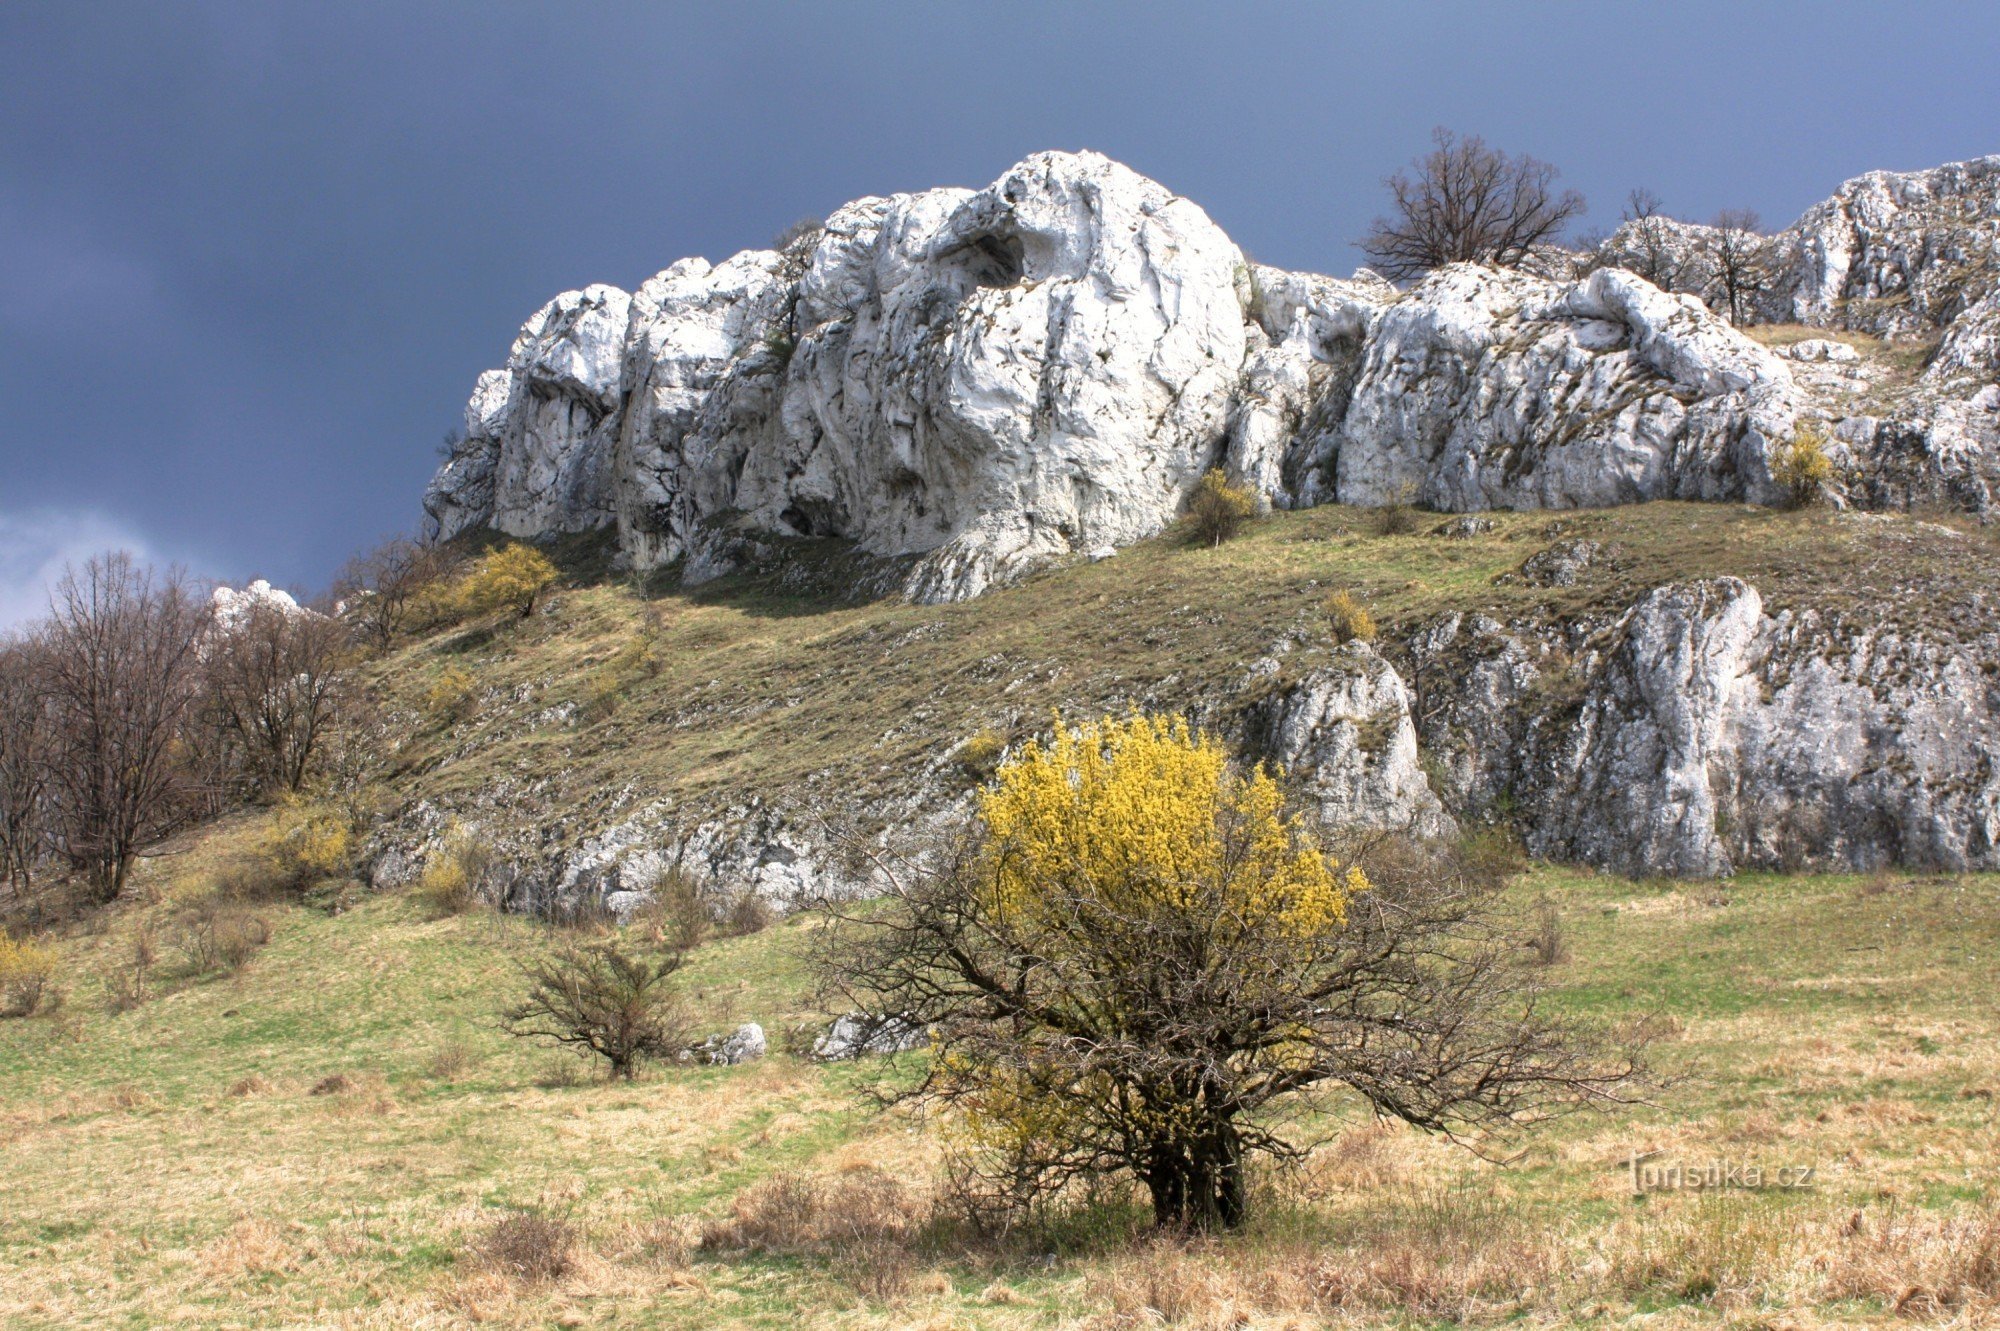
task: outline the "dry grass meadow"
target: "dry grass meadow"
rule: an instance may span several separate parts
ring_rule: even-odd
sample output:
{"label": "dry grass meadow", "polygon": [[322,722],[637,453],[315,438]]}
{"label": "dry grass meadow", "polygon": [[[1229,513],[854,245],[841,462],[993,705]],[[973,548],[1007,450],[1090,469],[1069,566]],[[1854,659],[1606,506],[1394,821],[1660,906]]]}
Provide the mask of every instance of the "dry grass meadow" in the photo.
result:
{"label": "dry grass meadow", "polygon": [[[976,1236],[939,1204],[934,1139],[926,1124],[874,1110],[863,1093],[891,1062],[821,1066],[783,1052],[742,1068],[657,1067],[636,1085],[616,1084],[501,1035],[493,1016],[515,983],[511,958],[543,941],[543,926],[484,913],[436,918],[408,896],[377,896],[344,913],[262,902],[271,940],[231,977],[179,978],[171,955],[157,960],[148,998],[116,1014],[107,999],[141,935],[173,908],[174,873],[230,853],[228,828],[188,857],[156,865],[156,904],[126,907],[63,942],[65,999],[56,1013],[0,1023],[0,1321],[8,1327],[779,1327],[814,1321],[848,1327],[1183,1327],[1461,1324],[1706,1326],[1981,1325],[2000,1315],[2000,998],[1987,982],[2000,955],[2000,881],[1971,878],[1746,877],[1726,884],[1648,884],[1541,869],[1519,890],[1558,902],[1568,955],[1548,969],[1562,1002],[1611,1020],[1653,1017],[1670,1083],[1633,1114],[1567,1120],[1524,1135],[1505,1164],[1332,1107],[1327,1142],[1300,1171],[1267,1178],[1249,1231],[1196,1245],[1151,1239],[1133,1199],[1111,1194],[1003,1239]],[[701,947],[687,983],[708,1027],[758,1019],[779,1043],[810,1014],[794,952],[809,919]],[[1808,1186],[1632,1192],[1630,1156],[1648,1150],[1655,1165],[1813,1168]]]}

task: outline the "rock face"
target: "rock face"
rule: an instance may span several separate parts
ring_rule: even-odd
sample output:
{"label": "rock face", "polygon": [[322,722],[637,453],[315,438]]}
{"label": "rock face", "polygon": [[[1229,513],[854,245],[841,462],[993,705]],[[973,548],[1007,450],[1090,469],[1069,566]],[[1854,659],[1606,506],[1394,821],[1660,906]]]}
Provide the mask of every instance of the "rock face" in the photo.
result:
{"label": "rock face", "polygon": [[1626,268],[1667,289],[1689,293],[1743,324],[1800,324],[1893,340],[1908,359],[1925,361],[1916,375],[1871,372],[1849,343],[1820,339],[1790,348],[1794,362],[1843,362],[1834,371],[1803,374],[1810,413],[1832,424],[1844,464],[1854,475],[1851,497],[1873,508],[1937,504],[1992,513],[2000,486],[2000,288],[2000,155],[1913,172],[1874,172],[1851,180],[1784,231],[1764,236],[1652,217],[1626,223],[1599,250],[1597,262]]}
{"label": "rock face", "polygon": [[1537,632],[1454,616],[1426,628],[1410,645],[1428,692],[1421,737],[1447,805],[1467,817],[1510,817],[1535,854],[1643,875],[1710,876],[1745,868],[1920,866],[1956,870],[2000,868],[2000,696],[1990,666],[2000,655],[2000,632],[1969,643],[1846,629],[1816,613],[1769,615],[1756,589],[1736,578],[1657,587],[1608,624],[1576,626],[1581,650]]}
{"label": "rock face", "polygon": [[1307,490],[1365,506],[1410,499],[1441,510],[1597,506],[1659,498],[1771,498],[1767,459],[1773,444],[1790,437],[1801,405],[1789,372],[1777,357],[1739,335],[1688,297],[1669,295],[1619,270],[1601,270],[1581,282],[1558,283],[1523,273],[1456,265],[1434,274],[1378,317],[1343,414],[1309,448],[1332,483]]}
{"label": "rock face", "polygon": [[[462,443],[434,478],[425,504],[446,537],[485,525],[526,539],[610,527],[629,566],[712,578],[793,541],[835,539],[880,559],[884,582],[921,601],[961,600],[1065,557],[1099,558],[1164,528],[1204,471],[1218,465],[1272,507],[1410,502],[1464,515],[1434,526],[1440,539],[1492,531],[1488,510],[1606,506],[1658,499],[1776,502],[1774,462],[1807,424],[1826,430],[1838,504],[1873,509],[1937,503],[1988,516],[2000,495],[2000,157],[1857,179],[1771,237],[1650,217],[1626,225],[1594,252],[1546,251],[1516,272],[1454,264],[1401,291],[1364,271],[1348,281],[1251,264],[1196,205],[1096,154],[1042,153],[987,186],[860,199],[778,249],[678,262],[629,293],[604,285],[558,296],[524,325],[503,366],[476,381]],[[1379,645],[1289,639],[1248,671],[1218,675],[1197,706],[1296,778],[1329,825],[1435,833],[1505,821],[1536,854],[1639,874],[1714,875],[1757,866],[2000,868],[2000,629],[1926,633],[1835,610],[1771,609],[1749,581],[1662,570],[1608,598],[1587,586],[1623,558],[1619,542],[1570,539],[1528,556],[1503,581],[1543,592],[1538,619],[1450,614]],[[566,799],[560,772],[529,775],[456,812],[504,852],[489,895],[526,909],[637,908],[668,867],[784,904],[853,888],[826,837],[787,813],[782,792],[745,791],[730,808],[677,809],[628,789],[588,809]],[[870,819],[900,828],[963,819],[970,797],[933,765],[877,802]],[[448,825],[442,810],[420,807],[372,858],[377,882],[406,879]],[[923,1033],[857,1018],[827,1034],[823,1058],[900,1048]],[[508,811],[531,795],[558,812],[529,828]]]}
{"label": "rock face", "polygon": [[786,254],[749,251],[718,267],[683,260],[630,295],[603,286],[559,297],[524,328],[505,370],[483,377],[467,418],[467,442],[434,482],[427,504],[447,535],[483,521],[520,536],[603,525],[615,515],[626,551],[643,566],[685,558],[696,573],[728,567],[732,534],[848,538],[875,555],[920,555],[907,584],[919,598],[956,599],[1060,554],[1125,544],[1160,529],[1220,450],[1246,345],[1243,256],[1198,207],[1097,154],[1038,154],[983,191],[943,190],[855,202]]}
{"label": "rock face", "polygon": [[256,579],[239,590],[224,586],[217,586],[212,593],[212,611],[217,627],[226,632],[239,627],[260,609],[268,609],[287,617],[311,614],[284,590],[275,588],[266,580]]}
{"label": "rock face", "polygon": [[[1863,176],[1758,251],[1762,271],[1749,315],[1716,295],[1715,231],[1656,218],[1626,226],[1598,253],[1508,273],[1453,265],[1403,293],[1365,272],[1349,282],[1252,265],[1197,206],[1096,153],[1031,156],[984,190],[944,189],[856,201],[780,251],[746,251],[719,265],[684,259],[629,293],[603,285],[559,296],[524,325],[503,368],[481,375],[466,411],[466,438],[433,480],[425,504],[446,537],[483,524],[525,538],[615,525],[625,558],[642,570],[677,563],[690,580],[734,569],[776,540],[835,537],[890,560],[911,597],[958,600],[1067,555],[1113,550],[1165,527],[1202,471],[1220,464],[1272,505],[1417,501],[1442,510],[1602,505],[1665,497],[1771,501],[1770,455],[1806,416],[1830,422],[1864,503],[1940,500],[1984,511],[2000,466],[2000,389],[1988,394],[2000,355],[2000,312],[1990,279],[1999,157],[1903,176]],[[1901,335],[1913,327],[1948,331],[1919,393],[1884,410],[1840,375],[1793,373],[1841,353],[1778,355],[1739,332],[1709,306],[1747,318],[1782,318]]]}
{"label": "rock face", "polygon": [[1398,673],[1367,643],[1354,640],[1337,648],[1261,709],[1262,751],[1282,768],[1319,807],[1322,823],[1331,829],[1393,830],[1425,838],[1456,831],[1418,762],[1418,735],[1411,716],[1409,691]]}

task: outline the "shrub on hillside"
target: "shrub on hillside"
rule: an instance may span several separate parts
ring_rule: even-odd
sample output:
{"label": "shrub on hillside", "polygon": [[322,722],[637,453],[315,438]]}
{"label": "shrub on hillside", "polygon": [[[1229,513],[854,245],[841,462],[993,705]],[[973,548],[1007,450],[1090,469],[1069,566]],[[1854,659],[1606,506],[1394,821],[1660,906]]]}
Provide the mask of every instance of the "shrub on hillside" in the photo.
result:
{"label": "shrub on hillside", "polygon": [[511,543],[482,557],[460,583],[458,594],[464,606],[474,614],[508,608],[524,619],[531,615],[539,598],[560,576],[554,564],[540,551],[526,543]]}
{"label": "shrub on hillside", "polygon": [[1378,627],[1372,613],[1347,589],[1335,591],[1328,599],[1325,606],[1332,634],[1337,642],[1342,643],[1358,640],[1371,640],[1377,635]]}
{"label": "shrub on hillside", "polygon": [[1791,439],[1782,443],[1773,451],[1770,468],[1773,481],[1785,490],[1794,507],[1807,507],[1818,502],[1825,486],[1835,478],[1835,468],[1827,452],[1829,437],[1823,428],[1813,422],[1800,422]]}
{"label": "shrub on hillside", "polygon": [[631,920],[637,930],[655,947],[684,952],[698,946],[712,924],[708,902],[694,876],[678,866],[670,866],[659,874],[649,886],[650,902]]}
{"label": "shrub on hillside", "polygon": [[1186,522],[1190,540],[1213,547],[1235,537],[1255,512],[1255,498],[1247,488],[1231,484],[1222,470],[1218,468],[1205,473],[1186,503]]}
{"label": "shrub on hillside", "polygon": [[688,1045],[688,1027],[672,978],[684,962],[684,953],[672,950],[649,956],[609,940],[589,943],[563,942],[541,956],[520,964],[528,989],[521,1000],[503,1011],[504,1025],[511,1035],[590,1052],[606,1060],[611,1076],[631,1080],[643,1060],[670,1057]]}
{"label": "shrub on hillside", "polygon": [[240,970],[271,937],[268,920],[241,905],[213,897],[186,908],[173,924],[170,938],[185,960],[189,974],[198,976],[217,973],[233,974]]}
{"label": "shrub on hillside", "polygon": [[1415,532],[1420,524],[1419,511],[1414,501],[1415,487],[1408,482],[1399,487],[1391,501],[1370,510],[1370,524],[1375,535],[1384,537],[1404,535]]}
{"label": "shrub on hillside", "polygon": [[954,756],[957,763],[967,776],[977,781],[982,781],[991,776],[1007,747],[1007,735],[990,727],[979,730],[962,742]]}
{"label": "shrub on hillside", "polygon": [[476,681],[470,672],[458,665],[448,665],[437,674],[426,691],[423,701],[425,711],[440,724],[447,724],[465,719],[471,713],[477,690]]}
{"label": "shrub on hillside", "polygon": [[60,960],[57,950],[52,946],[32,938],[18,939],[0,931],[0,1017],[30,1017],[50,999]]}
{"label": "shrub on hillside", "polygon": [[259,866],[274,888],[293,892],[304,891],[328,880],[345,876],[352,866],[356,849],[354,812],[340,804],[292,796],[282,800],[272,814],[258,848]]}
{"label": "shrub on hillside", "polygon": [[730,936],[738,937],[761,932],[774,921],[776,914],[770,902],[753,889],[744,888],[733,893],[725,903],[719,923],[724,933]]}
{"label": "shrub on hillside", "polygon": [[420,897],[440,916],[464,914],[480,904],[482,887],[492,865],[492,853],[468,830],[454,824],[427,857],[416,888]]}

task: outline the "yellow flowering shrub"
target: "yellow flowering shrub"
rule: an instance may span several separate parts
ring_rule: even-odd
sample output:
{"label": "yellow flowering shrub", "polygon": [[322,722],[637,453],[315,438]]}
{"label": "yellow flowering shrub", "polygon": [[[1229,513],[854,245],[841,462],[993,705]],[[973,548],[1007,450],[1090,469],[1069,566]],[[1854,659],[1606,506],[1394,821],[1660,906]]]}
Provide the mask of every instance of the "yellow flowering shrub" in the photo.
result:
{"label": "yellow flowering shrub", "polygon": [[54,947],[31,938],[19,939],[0,931],[0,1016],[31,1016],[42,1006],[59,967],[59,955]]}
{"label": "yellow flowering shrub", "polygon": [[1343,873],[1285,807],[1283,791],[1262,767],[1244,774],[1233,769],[1219,742],[1177,718],[1136,716],[1059,728],[1051,744],[1030,743],[999,771],[981,801],[993,858],[989,881],[996,913],[1035,931],[1060,928],[1080,908],[1130,922],[1195,912],[1229,934],[1255,934],[1273,925],[1294,936],[1316,935],[1344,924],[1348,897],[1368,884],[1358,866]]}

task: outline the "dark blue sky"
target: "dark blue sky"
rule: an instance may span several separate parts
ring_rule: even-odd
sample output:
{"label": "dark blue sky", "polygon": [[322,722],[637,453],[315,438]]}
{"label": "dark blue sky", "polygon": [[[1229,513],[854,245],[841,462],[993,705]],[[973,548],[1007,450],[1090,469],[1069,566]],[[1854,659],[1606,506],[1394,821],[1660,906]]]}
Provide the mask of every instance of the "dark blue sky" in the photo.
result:
{"label": "dark blue sky", "polygon": [[2000,150],[2000,7],[1968,4],[1246,4],[658,3],[105,3],[5,0],[0,18],[0,622],[18,616],[51,561],[114,541],[208,574],[318,587],[357,545],[415,523],[422,484],[477,372],[500,361],[519,322],[557,291],[599,280],[630,287],[678,257],[760,246],[788,222],[864,194],[987,181],[1041,148],[1098,148],[1195,199],[1260,261],[1344,273],[1390,173],[1441,123],[1554,161],[1607,225],[1630,187],[1647,185],[1687,217],[1747,205],[1781,226],[1848,177],[1874,167],[1913,168]]}

